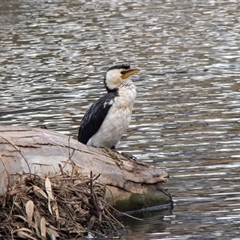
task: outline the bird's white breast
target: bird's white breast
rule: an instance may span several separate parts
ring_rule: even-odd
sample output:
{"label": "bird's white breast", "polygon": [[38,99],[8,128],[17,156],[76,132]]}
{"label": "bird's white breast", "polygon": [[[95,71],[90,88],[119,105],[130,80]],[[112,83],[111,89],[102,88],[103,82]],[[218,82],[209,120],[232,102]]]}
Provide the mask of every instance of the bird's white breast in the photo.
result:
{"label": "bird's white breast", "polygon": [[136,89],[134,84],[130,82],[131,83],[126,83],[121,86],[118,90],[118,95],[113,101],[113,103],[99,130],[88,141],[87,145],[92,145],[98,147],[109,147],[116,146],[119,141],[121,137],[128,127],[130,123],[133,106],[135,99],[137,94]]}

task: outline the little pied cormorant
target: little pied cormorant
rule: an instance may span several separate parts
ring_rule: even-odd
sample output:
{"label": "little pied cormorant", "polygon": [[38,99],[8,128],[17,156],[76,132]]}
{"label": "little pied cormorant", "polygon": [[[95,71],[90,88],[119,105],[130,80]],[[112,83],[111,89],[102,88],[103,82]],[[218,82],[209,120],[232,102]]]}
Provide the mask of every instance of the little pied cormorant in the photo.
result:
{"label": "little pied cormorant", "polygon": [[105,147],[115,149],[115,148],[121,137],[130,124],[131,116],[134,102],[137,94],[135,85],[134,84],[129,77],[134,74],[138,73],[141,70],[137,69],[131,69],[129,65],[124,64],[122,65],[117,65],[112,67],[107,70],[104,80],[104,84],[107,91],[107,93],[96,101],[91,106],[87,111],[81,121],[79,131],[78,137],[78,141],[91,146],[100,147]]}

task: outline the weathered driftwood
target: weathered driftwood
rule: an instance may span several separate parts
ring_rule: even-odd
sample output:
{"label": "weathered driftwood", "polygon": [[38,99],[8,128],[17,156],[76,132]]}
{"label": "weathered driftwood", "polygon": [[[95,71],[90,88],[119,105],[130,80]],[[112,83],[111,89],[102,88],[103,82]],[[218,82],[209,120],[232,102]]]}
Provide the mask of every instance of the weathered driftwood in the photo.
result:
{"label": "weathered driftwood", "polygon": [[67,172],[76,171],[84,175],[89,175],[91,171],[96,175],[101,174],[98,180],[107,186],[107,201],[122,210],[133,209],[166,203],[170,202],[170,198],[163,190],[162,183],[168,179],[168,174],[166,171],[144,164],[135,161],[115,152],[109,150],[90,147],[82,144],[72,138],[50,130],[24,127],[0,126],[0,196],[5,194],[8,188],[17,178],[19,173],[33,173],[41,175],[63,171]]}

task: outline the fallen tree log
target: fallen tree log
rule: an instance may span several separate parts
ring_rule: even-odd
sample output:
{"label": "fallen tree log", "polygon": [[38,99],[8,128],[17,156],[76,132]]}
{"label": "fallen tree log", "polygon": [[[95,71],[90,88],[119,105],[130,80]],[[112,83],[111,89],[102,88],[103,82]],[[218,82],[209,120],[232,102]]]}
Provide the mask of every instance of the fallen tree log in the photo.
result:
{"label": "fallen tree log", "polygon": [[107,190],[106,195],[107,202],[114,206],[118,209],[123,211],[137,209],[171,202],[171,198],[164,189],[162,184],[168,179],[168,174],[166,171],[132,160],[125,156],[110,150],[90,147],[82,144],[72,138],[50,130],[24,127],[0,126],[0,197],[5,195],[8,189],[19,176],[19,174],[25,173],[29,173],[41,175],[46,175],[50,173],[78,171],[80,174],[89,176],[91,171],[96,176],[100,174],[99,182],[106,185]]}

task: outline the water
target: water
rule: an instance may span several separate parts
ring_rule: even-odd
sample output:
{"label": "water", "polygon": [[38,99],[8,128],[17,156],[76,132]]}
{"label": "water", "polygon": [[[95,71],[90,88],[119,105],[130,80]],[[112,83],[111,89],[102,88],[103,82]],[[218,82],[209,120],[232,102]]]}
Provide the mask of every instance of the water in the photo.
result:
{"label": "water", "polygon": [[130,127],[122,139],[119,149],[137,156],[139,160],[145,161],[167,170],[171,176],[169,182],[165,184],[173,198],[174,206],[173,210],[157,211],[146,214],[143,222],[124,220],[131,231],[124,239],[240,239],[240,173],[240,113],[240,19],[239,15],[240,5],[239,1],[183,1],[149,1],[145,0],[119,1],[84,1],[2,0],[0,4],[0,77],[0,124],[38,127],[44,125],[53,130],[76,137],[80,120],[89,105],[104,92],[103,77],[107,68],[116,63],[128,63],[141,69],[141,74],[133,77],[138,89],[138,95]]}

